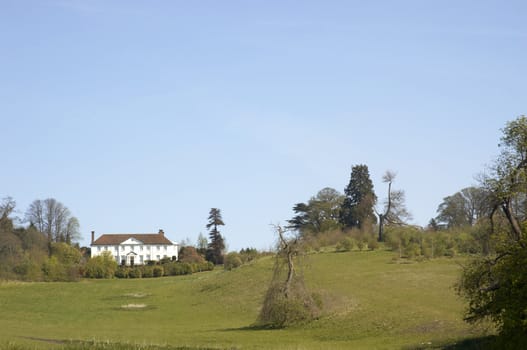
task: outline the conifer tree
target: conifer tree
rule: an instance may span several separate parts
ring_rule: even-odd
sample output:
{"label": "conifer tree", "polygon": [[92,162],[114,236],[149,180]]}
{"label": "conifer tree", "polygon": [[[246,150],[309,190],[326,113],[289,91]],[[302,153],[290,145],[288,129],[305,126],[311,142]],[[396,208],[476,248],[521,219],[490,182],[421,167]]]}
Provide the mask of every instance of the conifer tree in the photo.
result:
{"label": "conifer tree", "polygon": [[207,249],[206,255],[206,259],[216,264],[223,264],[223,254],[225,247],[224,239],[218,230],[218,226],[223,226],[225,225],[222,218],[220,209],[216,208],[211,208],[208,219],[208,223],[205,227],[210,230],[209,234],[210,242]]}
{"label": "conifer tree", "polygon": [[376,222],[376,217],[374,213],[374,208],[377,198],[373,190],[373,184],[370,178],[369,171],[367,165],[356,165],[352,167],[349,185],[345,189],[345,198],[342,207],[340,221],[345,228],[351,228],[356,227],[360,229],[369,229],[371,225]]}

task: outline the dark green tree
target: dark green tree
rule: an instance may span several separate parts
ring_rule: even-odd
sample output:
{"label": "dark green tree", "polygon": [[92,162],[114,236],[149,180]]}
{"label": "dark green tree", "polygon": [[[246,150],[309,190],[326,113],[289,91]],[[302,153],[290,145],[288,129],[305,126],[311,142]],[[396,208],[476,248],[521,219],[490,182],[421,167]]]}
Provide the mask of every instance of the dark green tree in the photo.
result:
{"label": "dark green tree", "polygon": [[211,208],[208,219],[208,223],[205,227],[209,230],[209,236],[210,242],[209,242],[206,254],[206,259],[211,262],[215,264],[222,264],[225,247],[224,239],[218,230],[218,226],[223,226],[225,225],[223,221],[220,209],[216,208]]}
{"label": "dark green tree", "polygon": [[287,228],[295,230],[304,235],[321,233],[329,230],[341,228],[339,220],[341,207],[344,199],[344,196],[333,188],[325,188],[320,191],[306,203],[298,203],[292,208],[296,215],[291,220],[287,220],[289,224]]}
{"label": "dark green tree", "polygon": [[356,227],[362,229],[371,229],[371,225],[376,223],[376,217],[374,211],[374,206],[377,200],[376,196],[373,189],[373,184],[370,178],[369,171],[367,165],[356,165],[352,167],[349,185],[345,189],[345,197],[341,209],[340,222],[346,228],[352,228]]}
{"label": "dark green tree", "polygon": [[527,219],[526,215],[527,181],[527,118],[523,116],[508,123],[504,129],[500,144],[501,152],[494,166],[489,172],[483,183],[489,194],[487,201],[491,208],[489,216],[491,224],[491,238],[495,247],[489,254],[477,258],[465,268],[457,290],[468,302],[466,320],[473,323],[488,318],[496,324],[507,345],[501,348],[520,348],[527,340],[527,275],[525,268],[527,261]]}

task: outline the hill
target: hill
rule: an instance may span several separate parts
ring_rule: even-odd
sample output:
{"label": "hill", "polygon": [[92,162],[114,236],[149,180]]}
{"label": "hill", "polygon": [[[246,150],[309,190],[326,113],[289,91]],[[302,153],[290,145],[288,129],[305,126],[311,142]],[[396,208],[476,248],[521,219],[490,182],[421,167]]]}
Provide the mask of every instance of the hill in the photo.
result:
{"label": "hill", "polygon": [[[304,272],[306,283],[321,296],[330,311],[326,315],[310,324],[282,330],[255,329],[251,327],[255,320],[268,282],[271,277],[273,261],[270,256],[232,271],[218,270],[181,277],[167,277],[154,279],[100,280],[84,280],[78,283],[31,283],[5,282],[0,284],[0,345],[9,344],[2,348],[84,348],[86,341],[109,342],[116,348],[115,342],[123,344],[121,348],[131,348],[130,344],[138,344],[138,349],[153,349],[154,345],[191,348],[290,349],[387,349],[439,347],[443,344],[452,344],[461,339],[483,335],[483,331],[469,326],[462,321],[463,304],[455,294],[452,287],[458,276],[463,258],[439,259],[421,262],[403,263],[393,260],[393,253],[385,251],[363,252],[354,251],[347,253],[320,253],[307,256]],[[82,341],[74,346],[68,341]]]}

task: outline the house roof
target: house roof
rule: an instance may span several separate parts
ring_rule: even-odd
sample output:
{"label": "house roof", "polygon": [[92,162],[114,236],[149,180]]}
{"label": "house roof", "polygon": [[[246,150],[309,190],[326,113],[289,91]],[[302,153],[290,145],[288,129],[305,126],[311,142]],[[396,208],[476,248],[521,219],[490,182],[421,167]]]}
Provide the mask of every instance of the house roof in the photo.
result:
{"label": "house roof", "polygon": [[146,244],[153,244],[172,245],[174,244],[161,233],[147,233],[143,234],[103,234],[90,245],[116,245],[122,243],[130,238],[134,238]]}

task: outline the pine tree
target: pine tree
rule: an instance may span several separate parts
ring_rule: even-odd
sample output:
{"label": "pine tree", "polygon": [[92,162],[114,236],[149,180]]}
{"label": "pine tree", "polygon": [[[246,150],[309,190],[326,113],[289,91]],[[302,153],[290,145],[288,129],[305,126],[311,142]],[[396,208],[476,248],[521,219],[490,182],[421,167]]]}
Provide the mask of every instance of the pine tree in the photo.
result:
{"label": "pine tree", "polygon": [[210,230],[209,234],[210,242],[207,249],[206,255],[206,259],[216,264],[223,264],[223,254],[225,247],[224,240],[218,229],[218,226],[223,226],[225,225],[222,218],[220,209],[216,208],[211,208],[208,219],[208,223],[205,227]]}
{"label": "pine tree", "polygon": [[374,213],[374,208],[377,198],[373,190],[373,184],[370,178],[369,171],[367,165],[354,165],[352,169],[349,185],[345,188],[345,198],[342,207],[340,220],[342,225],[347,228],[351,228],[356,227],[360,229],[368,229],[368,227],[376,222],[376,217]]}

